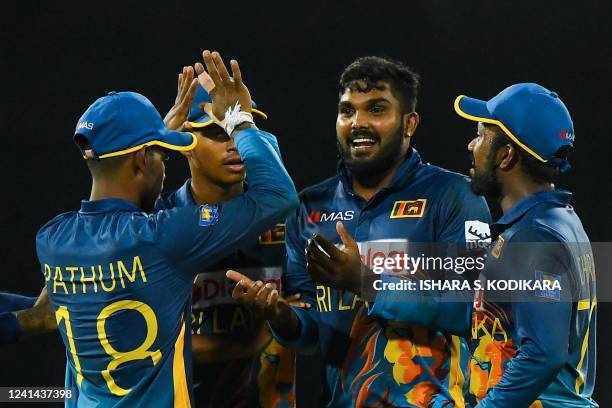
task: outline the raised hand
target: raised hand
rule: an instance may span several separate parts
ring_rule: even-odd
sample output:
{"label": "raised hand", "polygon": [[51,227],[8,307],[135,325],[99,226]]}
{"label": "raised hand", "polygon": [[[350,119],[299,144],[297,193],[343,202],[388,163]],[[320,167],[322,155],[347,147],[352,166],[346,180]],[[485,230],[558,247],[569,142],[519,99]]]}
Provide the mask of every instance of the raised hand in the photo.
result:
{"label": "raised hand", "polygon": [[293,306],[305,308],[310,308],[310,304],[299,301],[300,294],[293,295],[285,299],[278,292],[270,283],[265,284],[261,281],[253,281],[248,277],[236,271],[230,270],[225,274],[229,279],[237,283],[232,293],[232,297],[240,303],[253,309],[257,315],[271,321],[279,321],[286,313],[289,306]]}
{"label": "raised hand", "polygon": [[186,66],[178,76],[178,88],[174,106],[169,110],[164,119],[164,124],[168,129],[181,131],[185,129],[185,124],[188,118],[190,108],[195,92],[198,80],[194,78],[194,69],[190,66]]}
{"label": "raised hand", "polygon": [[334,288],[350,290],[354,293],[360,293],[366,268],[361,261],[358,246],[341,222],[336,223],[336,229],[345,247],[344,251],[340,250],[333,244],[318,234],[313,237],[308,243],[306,253],[307,266],[306,267],[307,271],[313,280]]}
{"label": "raised hand", "polygon": [[[214,85],[211,89],[210,94],[213,101],[212,106],[212,114],[219,120],[223,120],[228,109],[235,106],[236,102],[240,103],[241,110],[247,112],[251,112],[251,97],[248,89],[242,81],[240,68],[236,60],[231,60],[230,63],[232,71],[231,77],[219,53],[206,50],[202,53],[207,72]],[[200,72],[198,76],[204,78]]]}

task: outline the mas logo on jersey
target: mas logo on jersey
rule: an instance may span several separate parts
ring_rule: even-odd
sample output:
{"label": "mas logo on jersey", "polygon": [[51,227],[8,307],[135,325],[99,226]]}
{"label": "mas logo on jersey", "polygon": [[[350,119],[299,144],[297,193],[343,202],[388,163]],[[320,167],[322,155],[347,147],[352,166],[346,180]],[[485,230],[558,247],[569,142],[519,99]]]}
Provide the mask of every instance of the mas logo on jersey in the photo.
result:
{"label": "mas logo on jersey", "polygon": [[210,205],[206,204],[200,206],[200,213],[199,226],[210,226],[216,224],[218,220],[218,205]]}
{"label": "mas logo on jersey", "polygon": [[550,299],[560,301],[561,276],[549,273],[536,270],[535,273],[535,277],[536,281],[545,282],[545,281],[549,282],[550,289],[535,289],[535,296],[538,297]]}
{"label": "mas logo on jersey", "polygon": [[354,218],[354,210],[324,212],[320,211],[316,211],[312,210],[309,214],[306,221],[310,224],[322,222],[337,221],[348,221]]}
{"label": "mas logo on jersey", "polygon": [[393,208],[391,212],[390,218],[419,218],[423,216],[425,210],[427,199],[416,199],[418,200],[395,201]]}
{"label": "mas logo on jersey", "polygon": [[464,222],[464,229],[466,244],[468,249],[474,249],[479,248],[486,249],[491,242],[491,238],[490,229],[488,224],[477,220],[469,220]]}
{"label": "mas logo on jersey", "polygon": [[266,231],[259,237],[259,244],[263,245],[283,244],[285,241],[285,224],[278,224]]}

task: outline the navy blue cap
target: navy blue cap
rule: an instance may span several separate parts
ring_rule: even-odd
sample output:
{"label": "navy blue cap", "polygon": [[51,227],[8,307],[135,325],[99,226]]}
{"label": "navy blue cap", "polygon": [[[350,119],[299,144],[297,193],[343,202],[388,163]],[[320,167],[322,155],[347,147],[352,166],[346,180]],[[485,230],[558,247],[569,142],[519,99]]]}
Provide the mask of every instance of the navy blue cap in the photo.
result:
{"label": "navy blue cap", "polygon": [[570,167],[568,161],[556,159],[555,154],[563,146],[573,146],[575,137],[573,124],[568,110],[557,94],[535,83],[521,83],[510,86],[488,101],[479,100],[462,95],[457,97],[454,104],[454,108],[459,115],[470,120],[497,125],[516,143],[527,152],[542,162],[557,166],[563,171]]}
{"label": "navy blue cap", "polygon": [[[214,123],[210,114],[205,109],[206,105],[212,104],[212,100],[209,94],[199,82],[198,83],[190,109],[188,120],[193,128],[202,128],[210,125]],[[265,119],[267,119],[267,115],[263,112],[257,109],[255,102],[252,102],[252,113],[256,114]]]}
{"label": "navy blue cap", "polygon": [[[106,96],[97,99],[85,112],[78,121],[75,132],[75,141],[86,159],[102,159],[127,154],[138,150],[144,146],[157,145],[171,150],[184,151],[193,149],[197,143],[197,138],[193,134],[170,130],[166,128],[160,115],[150,101],[142,95],[132,92],[111,92]],[[78,135],[85,138],[90,146],[86,150],[78,140]]]}

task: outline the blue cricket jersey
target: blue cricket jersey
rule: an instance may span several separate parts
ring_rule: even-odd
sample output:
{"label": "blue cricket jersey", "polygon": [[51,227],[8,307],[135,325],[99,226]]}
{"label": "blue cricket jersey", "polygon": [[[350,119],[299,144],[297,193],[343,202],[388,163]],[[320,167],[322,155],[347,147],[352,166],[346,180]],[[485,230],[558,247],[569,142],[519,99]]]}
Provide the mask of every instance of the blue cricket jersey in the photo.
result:
{"label": "blue cricket jersey", "polygon": [[238,247],[245,241],[255,240],[262,232],[286,216],[298,204],[295,188],[282,163],[274,136],[256,129],[247,129],[236,135],[235,143],[250,176],[250,190],[230,201],[214,206],[186,206],[147,214],[129,202],[117,199],[83,201],[80,211],[62,214],[47,223],[37,234],[37,251],[59,327],[67,352],[66,386],[75,389],[78,399],[65,405],[83,407],[192,407],[191,384],[191,350],[190,331],[192,283],[195,275]]}
{"label": "blue cricket jersey", "polygon": [[[241,337],[255,342],[265,322],[254,315],[251,309],[237,303],[231,296],[235,284],[225,277],[228,269],[237,270],[253,279],[273,284],[278,290],[282,291],[283,266],[285,258],[285,224],[277,224],[250,242],[246,241],[236,250],[201,271],[196,277],[193,289],[191,327],[193,335],[215,337],[220,339]],[[273,339],[258,356],[242,358],[228,356],[222,361],[204,364],[194,364],[194,398],[198,407],[210,407],[229,406],[236,407],[289,408],[295,406],[294,384],[295,380],[295,353],[281,346]],[[163,196],[156,204],[156,210],[195,205],[189,178],[177,191]]]}
{"label": "blue cricket jersey", "polygon": [[487,229],[490,216],[485,200],[471,193],[466,177],[422,162],[417,150],[411,149],[389,185],[381,190],[367,202],[353,192],[350,174],[341,163],[338,175],[301,192],[301,202],[295,214],[288,219],[286,243],[288,261],[286,279],[288,293],[301,292],[305,300],[317,305],[316,310],[293,309],[300,321],[300,337],[291,341],[277,336],[282,344],[307,351],[320,345],[325,368],[328,407],[441,407],[464,406],[464,393],[468,355],[465,340],[438,331],[368,315],[367,308],[372,306],[353,293],[332,289],[311,281],[306,271],[305,248],[314,232],[339,245],[341,241],[335,229],[336,221],[342,221],[359,245],[363,263],[371,267],[373,259],[407,253],[411,243],[434,242],[465,243],[467,226],[485,225]]}
{"label": "blue cricket jersey", "polygon": [[[531,195],[516,205],[491,227],[493,242],[481,278],[483,290],[476,291],[474,303],[431,301],[417,313],[413,303],[388,304],[380,313],[408,322],[434,327],[459,334],[471,339],[470,383],[468,401],[479,408],[528,407],[533,408],[598,407],[591,397],[595,381],[596,349],[595,341],[596,307],[595,274],[593,256],[589,240],[577,215],[569,204],[571,193],[563,191],[547,191]],[[500,280],[558,282],[560,288],[546,290],[531,286],[511,291],[496,285],[488,289],[488,284]]]}

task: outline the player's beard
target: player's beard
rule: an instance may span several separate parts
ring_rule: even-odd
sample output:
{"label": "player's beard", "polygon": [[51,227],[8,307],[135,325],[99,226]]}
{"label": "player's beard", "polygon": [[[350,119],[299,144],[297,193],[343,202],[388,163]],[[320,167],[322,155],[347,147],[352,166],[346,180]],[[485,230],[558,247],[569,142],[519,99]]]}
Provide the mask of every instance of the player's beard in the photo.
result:
{"label": "player's beard", "polygon": [[479,170],[474,164],[474,174],[471,180],[470,187],[475,194],[490,197],[499,197],[501,194],[501,189],[496,170],[495,157],[498,150],[492,148],[487,157],[482,170]]}
{"label": "player's beard", "polygon": [[351,155],[351,145],[349,141],[344,145],[338,142],[337,144],[340,156],[347,169],[357,177],[363,177],[370,179],[378,175],[382,177],[395,165],[404,158],[402,151],[404,128],[402,123],[395,133],[388,137],[388,141],[384,144],[380,142],[382,139],[375,133],[368,131],[360,131],[350,137],[353,139],[356,135],[363,136],[369,136],[379,140],[380,145],[379,151],[372,157],[367,159],[356,158]]}

